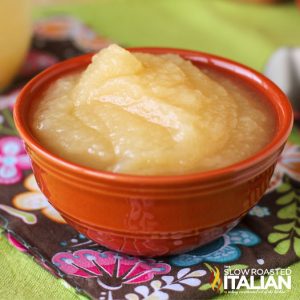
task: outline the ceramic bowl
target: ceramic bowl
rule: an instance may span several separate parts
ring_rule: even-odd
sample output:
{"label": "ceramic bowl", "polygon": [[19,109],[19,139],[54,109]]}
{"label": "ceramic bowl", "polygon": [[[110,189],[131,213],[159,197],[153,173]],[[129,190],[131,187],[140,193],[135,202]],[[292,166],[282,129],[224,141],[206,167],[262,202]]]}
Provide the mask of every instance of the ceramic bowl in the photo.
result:
{"label": "ceramic bowl", "polygon": [[32,79],[22,90],[15,105],[14,114],[17,129],[24,140],[27,151],[31,159],[34,174],[41,190],[68,223],[86,236],[105,247],[132,255],[149,256],[157,256],[175,254],[190,250],[214,240],[235,226],[239,221],[260,199],[267,188],[277,160],[291,131],[293,116],[289,101],[280,89],[264,76],[244,66],[232,61],[205,53],[177,49],[155,48],[137,48],[129,50],[157,54],[174,53],[192,61],[195,65],[215,68],[221,72],[230,73],[249,84],[260,93],[265,95],[273,110],[276,123],[276,132],[271,141],[260,151],[248,159],[221,169],[205,172],[179,176],[138,176],[98,171],[69,162],[55,155],[43,147],[33,135],[30,129],[29,108],[34,107],[40,99],[40,95],[51,82],[68,73],[83,69],[90,63],[92,54],[77,57],[52,66]]}

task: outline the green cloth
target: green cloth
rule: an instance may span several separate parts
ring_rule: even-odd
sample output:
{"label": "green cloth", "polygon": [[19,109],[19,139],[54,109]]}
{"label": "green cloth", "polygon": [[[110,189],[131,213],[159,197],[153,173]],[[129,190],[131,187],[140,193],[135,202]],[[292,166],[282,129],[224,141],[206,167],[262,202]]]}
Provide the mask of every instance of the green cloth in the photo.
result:
{"label": "green cloth", "polygon": [[[98,31],[123,45],[132,46],[167,46],[201,50],[228,57],[261,70],[272,52],[281,45],[300,45],[300,16],[294,5],[290,4],[283,5],[265,6],[242,4],[237,1],[223,0],[118,0],[99,0],[92,4],[78,5],[65,5],[51,7],[37,8],[34,13],[35,18],[64,13],[70,14],[80,19]],[[62,281],[55,278],[39,266],[29,257],[19,252],[8,244],[7,240],[1,236],[0,241],[0,299],[9,300],[62,299],[66,300],[79,298],[74,289],[64,285]],[[298,299],[300,294],[297,281],[300,276],[300,263],[291,266],[292,272],[293,289],[288,293],[281,295],[276,295],[276,299]],[[239,294],[234,299],[272,299],[275,295],[246,294]],[[231,296],[225,295],[217,299],[227,299]]]}
{"label": "green cloth", "polygon": [[8,241],[1,233],[0,238],[0,299],[5,300],[81,300],[86,299],[75,292],[75,290],[63,280],[56,278],[43,268],[38,265],[33,259],[33,258],[22,253],[8,243]]}
{"label": "green cloth", "polygon": [[124,45],[131,46],[167,46],[201,50],[230,58],[261,70],[269,57],[274,50],[282,45],[300,45],[300,17],[299,12],[293,3],[282,5],[255,5],[245,4],[237,0],[99,0],[91,4],[80,5],[76,4],[57,6],[36,10],[35,17],[39,17],[64,13],[71,14],[79,18],[101,33]]}

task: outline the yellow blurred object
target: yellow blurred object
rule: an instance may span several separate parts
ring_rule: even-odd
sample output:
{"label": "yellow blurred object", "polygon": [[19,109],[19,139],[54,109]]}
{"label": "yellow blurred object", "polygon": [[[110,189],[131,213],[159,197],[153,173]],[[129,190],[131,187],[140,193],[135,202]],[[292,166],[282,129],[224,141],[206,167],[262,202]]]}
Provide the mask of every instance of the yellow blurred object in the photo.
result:
{"label": "yellow blurred object", "polygon": [[31,0],[0,0],[0,48],[1,46],[0,55],[0,90],[9,84],[20,68],[29,46],[31,35]]}
{"label": "yellow blurred object", "polygon": [[92,2],[97,0],[33,0],[33,3],[39,5],[47,5],[64,4],[84,3],[87,3]]}

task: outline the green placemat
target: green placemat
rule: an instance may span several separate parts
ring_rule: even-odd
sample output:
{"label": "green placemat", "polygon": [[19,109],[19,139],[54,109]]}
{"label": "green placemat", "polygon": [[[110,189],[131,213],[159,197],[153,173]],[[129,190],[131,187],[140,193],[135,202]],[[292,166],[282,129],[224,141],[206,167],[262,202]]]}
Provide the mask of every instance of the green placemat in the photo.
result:
{"label": "green placemat", "polygon": [[79,4],[55,6],[37,9],[34,14],[36,18],[57,14],[67,13],[77,17],[103,34],[124,45],[133,46],[163,46],[176,47],[200,50],[213,53],[230,58],[261,70],[272,52],[281,45],[300,45],[300,16],[299,11],[293,3],[281,5],[257,5],[245,4],[237,0],[97,0],[91,4]]}
{"label": "green placemat", "polygon": [[74,300],[85,299],[85,298],[76,293],[74,289],[62,279],[58,279],[36,263],[31,256],[28,256],[19,251],[7,242],[8,241],[2,233],[0,239],[0,300],[39,300],[43,299],[52,300],[59,300],[63,299],[70,300]]}

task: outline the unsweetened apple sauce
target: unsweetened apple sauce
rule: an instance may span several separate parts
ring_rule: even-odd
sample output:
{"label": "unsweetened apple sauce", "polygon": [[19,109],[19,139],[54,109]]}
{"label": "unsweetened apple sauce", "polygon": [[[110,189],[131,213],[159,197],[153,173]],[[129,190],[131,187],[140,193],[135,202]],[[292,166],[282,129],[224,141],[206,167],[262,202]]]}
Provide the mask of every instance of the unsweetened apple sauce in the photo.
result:
{"label": "unsweetened apple sauce", "polygon": [[145,175],[171,175],[191,173],[221,168],[246,159],[260,150],[271,140],[275,130],[274,115],[262,94],[231,76],[213,69],[196,67],[191,62],[173,54],[157,55],[141,53],[132,53],[116,45],[112,45],[93,56],[92,62],[84,71],[67,75],[57,80],[42,94],[38,104],[32,113],[32,130],[37,139],[49,150],[65,160],[96,169],[121,173]]}

